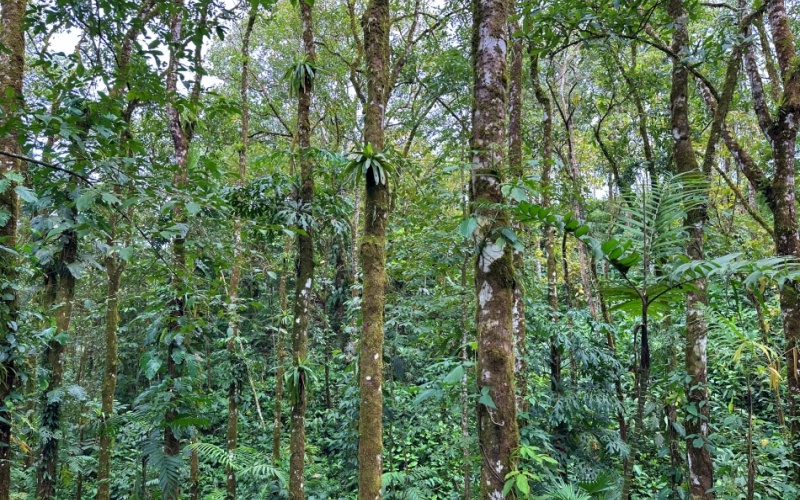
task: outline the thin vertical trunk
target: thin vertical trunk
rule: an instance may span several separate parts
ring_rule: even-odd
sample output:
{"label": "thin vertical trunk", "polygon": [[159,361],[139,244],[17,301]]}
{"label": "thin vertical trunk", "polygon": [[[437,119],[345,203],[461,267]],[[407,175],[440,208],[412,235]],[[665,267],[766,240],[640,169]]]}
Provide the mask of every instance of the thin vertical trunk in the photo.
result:
{"label": "thin vertical trunk", "polygon": [[[575,146],[574,119],[575,110],[568,101],[571,97],[571,93],[565,95],[566,77],[568,59],[565,57],[559,76],[559,96],[551,89],[556,107],[562,120],[566,134],[568,154],[564,161],[567,165],[567,171],[572,182],[572,192],[570,198],[573,214],[581,220],[586,220],[585,206],[583,206],[582,181],[579,169]],[[592,289],[592,280],[589,268],[591,260],[584,245],[578,245],[579,275],[586,300],[592,318],[598,319],[596,302]],[[561,256],[566,263],[566,254]]]}
{"label": "thin vertical trunk", "polygon": [[[707,387],[707,357],[706,350],[708,329],[704,314],[706,300],[706,279],[698,279],[686,294],[686,330],[685,363],[689,380],[687,390],[687,415],[685,423],[687,440],[686,447],[689,472],[689,494],[692,499],[713,499],[713,462],[707,445],[709,412]],[[677,171],[681,174],[690,175],[695,181],[704,182],[707,174],[699,164],[692,146],[688,102],[688,88],[689,72],[681,60],[674,60],[672,72],[672,85],[670,99],[674,157]],[[686,225],[689,233],[686,251],[690,259],[698,261],[704,258],[704,226],[707,219],[706,208],[704,204],[689,211],[686,218]],[[667,8],[675,28],[672,41],[672,50],[683,57],[687,53],[689,41],[688,16],[682,0],[670,0]],[[715,118],[707,148],[707,155],[703,167],[710,168],[713,161],[716,142],[720,137],[722,121]],[[717,116],[723,110],[727,110],[729,100],[718,104]],[[738,63],[738,55],[734,60]]]}
{"label": "thin vertical trunk", "polygon": [[[524,171],[522,161],[522,110],[523,43],[521,38],[517,37],[512,39],[508,103],[509,116],[508,131],[508,165],[510,174],[520,180],[524,179]],[[526,334],[525,304],[524,299],[524,286],[522,282],[522,275],[524,271],[524,260],[522,251],[514,250],[513,255],[513,264],[517,277],[513,291],[513,323],[515,354],[515,368],[517,391],[517,410],[519,415],[528,415],[528,405],[526,401],[527,391]],[[509,38],[520,29],[517,22],[508,23]],[[519,233],[523,226],[515,222],[514,227],[515,232]],[[513,0],[510,4],[510,9],[513,13]]]}
{"label": "thin vertical trunk", "polygon": [[[771,147],[773,163],[773,175],[771,180],[727,133],[725,139],[739,167],[748,178],[752,186],[763,194],[774,217],[774,240],[777,255],[785,257],[800,257],[800,238],[796,208],[795,173],[795,153],[798,130],[798,115],[800,111],[800,67],[796,64],[797,52],[784,0],[772,0],[767,3],[767,13],[781,79],[783,92],[778,101],[778,108],[775,117],[771,116],[752,44],[744,53],[744,65],[749,81],[754,110],[760,126]],[[791,442],[795,442],[800,434],[800,356],[800,292],[798,282],[785,283],[780,292],[780,303],[783,319],[783,327],[786,344],[785,359],[787,370],[788,401]],[[800,449],[796,447],[793,453],[794,470],[793,479],[796,483],[800,481]],[[740,9],[747,6],[743,0],[739,2]]]}
{"label": "thin vertical trunk", "polygon": [[[199,456],[194,447],[190,455],[189,464],[189,500],[200,500],[199,468]],[[199,442],[196,434],[190,439],[191,445],[195,445]]]}
{"label": "thin vertical trunk", "polygon": [[[800,239],[796,207],[795,172],[795,155],[800,109],[800,68],[797,63],[798,56],[785,5],[784,0],[771,0],[768,4],[768,18],[784,90],[776,116],[769,129],[773,155],[774,169],[772,185],[772,195],[776,249],[779,256],[800,257]],[[800,434],[800,293],[800,284],[792,282],[784,285],[780,293],[780,300],[786,344],[786,356],[789,415],[791,442],[796,442]],[[795,447],[792,457],[795,464],[793,481],[800,484],[800,447]]]}
{"label": "thin vertical trunk", "polygon": [[[238,445],[238,405],[242,384],[242,374],[239,369],[239,361],[236,356],[239,322],[238,299],[242,265],[242,220],[237,216],[234,221],[233,236],[234,252],[229,289],[229,336],[226,346],[232,364],[236,365],[228,390],[228,408],[226,438],[227,451],[232,458]],[[241,144],[238,156],[238,173],[237,186],[243,186],[246,176],[246,167],[249,126],[248,76],[249,68],[249,45],[251,35],[258,11],[256,6],[250,9],[242,42],[242,64],[240,88],[241,111],[240,140]],[[237,480],[233,463],[229,463],[226,472],[226,500],[234,500],[237,495]]]}
{"label": "thin vertical trunk", "polygon": [[[179,190],[185,187],[188,175],[187,168],[189,145],[180,114],[173,101],[177,94],[178,69],[181,48],[183,13],[184,5],[182,0],[178,0],[169,22],[170,32],[170,57],[166,83],[168,124],[174,150],[173,159],[177,167],[173,182],[174,187]],[[173,256],[173,268],[170,278],[173,297],[170,305],[169,338],[167,353],[167,375],[169,382],[170,399],[175,399],[174,388],[176,380],[179,376],[179,368],[175,360],[174,352],[185,348],[175,340],[181,330],[181,321],[185,314],[184,288],[183,277],[186,265],[185,244],[185,234],[174,237],[172,246]],[[180,443],[171,424],[178,415],[177,409],[171,404],[165,414],[164,439],[164,451],[169,456],[177,456],[180,451]],[[176,204],[172,215],[175,222],[183,222],[185,218],[180,205]],[[180,495],[180,488],[173,491],[165,491],[164,496],[169,499],[177,499]]]}
{"label": "thin vertical trunk", "polygon": [[338,234],[335,249],[335,261],[336,271],[333,284],[334,290],[333,311],[331,325],[336,341],[338,347],[343,353],[349,340],[345,330],[344,325],[346,310],[345,300],[347,292],[349,289],[349,279],[352,275],[348,271],[346,259],[346,253],[345,242],[343,236]]}
{"label": "thin vertical trunk", "polygon": [[475,261],[475,287],[478,304],[476,318],[478,341],[478,390],[492,399],[492,405],[478,403],[478,430],[481,454],[481,499],[501,498],[506,476],[515,467],[511,454],[519,445],[514,384],[513,319],[513,305],[515,282],[511,245],[501,246],[495,239],[494,230],[510,225],[508,214],[500,206],[504,201],[501,185],[505,154],[506,103],[507,85],[506,75],[508,0],[474,0],[472,42],[474,92],[473,97],[471,148],[474,152],[472,160],[473,175],[470,195],[473,210],[479,221],[476,233],[479,243],[478,255]]}
{"label": "thin vertical trunk", "polygon": [[[169,132],[172,140],[176,170],[172,185],[179,191],[185,189],[188,182],[188,159],[195,123],[189,121],[185,121],[175,103],[178,95],[177,83],[180,70],[180,61],[184,48],[183,22],[185,5],[183,0],[176,0],[173,12],[169,20],[169,61],[166,73],[166,103]],[[175,398],[175,382],[180,376],[182,371],[173,354],[177,351],[184,351],[188,349],[187,345],[176,340],[180,333],[186,312],[185,294],[186,286],[186,233],[175,237],[173,241],[173,266],[171,278],[172,298],[169,326],[169,341],[167,353],[167,375],[170,382],[170,399]],[[171,405],[165,413],[164,438],[164,450],[166,455],[174,457],[180,453],[180,442],[171,424],[178,417],[178,410],[175,405]],[[202,35],[199,43],[195,43],[192,63],[195,68],[194,82],[189,95],[189,102],[196,105],[200,96],[202,76]],[[189,497],[193,499],[199,494],[198,476],[190,474]],[[172,214],[174,223],[185,222],[186,216],[180,204],[176,204]],[[208,4],[203,4],[197,24],[202,28],[207,22]],[[164,496],[169,499],[180,497],[180,487],[176,487],[174,491],[163,491]],[[197,459],[197,449],[192,449],[190,460],[193,469]]]}
{"label": "thin vertical trunk", "polygon": [[[118,357],[117,350],[117,337],[119,322],[119,303],[120,281],[124,266],[123,262],[113,255],[108,255],[105,260],[105,264],[107,279],[107,292],[105,330],[105,373],[102,386],[101,419],[99,453],[97,475],[97,500],[110,500],[111,447],[112,441],[111,432],[106,425],[114,410],[114,400],[117,378]],[[113,246],[113,236],[110,241]]]}
{"label": "thin vertical trunk", "polygon": [[[629,96],[630,95],[636,109],[637,122],[639,134],[642,140],[642,145],[646,163],[646,170],[648,174],[650,186],[653,187],[657,184],[657,174],[655,168],[655,158],[650,138],[647,113],[639,91],[641,87],[634,80],[633,74],[636,72],[637,60],[637,47],[634,43],[631,47],[631,53],[632,65],[630,70],[626,69],[616,52],[610,51],[612,56],[628,89]],[[628,186],[624,190],[620,184],[620,189],[623,194],[627,190]]]}
{"label": "thin vertical trunk", "polygon": [[[386,227],[390,205],[388,185],[375,182],[374,176],[368,171],[366,177],[366,185],[363,214],[364,218],[364,231],[360,246],[363,274],[362,330],[359,362],[360,406],[359,410],[358,495],[359,500],[373,500],[381,497],[381,483],[383,452],[382,422],[383,410],[382,386],[383,380],[383,329],[386,281],[385,263]],[[367,102],[364,121],[364,140],[378,153],[384,149],[384,135],[385,109],[389,99],[390,9],[389,0],[370,0],[363,17],[364,43],[367,73]]]}
{"label": "thin vertical trunk", "polygon": [[[461,334],[461,360],[464,367],[463,374],[460,382],[461,386],[461,402],[462,406],[461,419],[462,454],[463,466],[463,500],[471,500],[471,479],[469,433],[469,395],[468,376],[466,365],[469,359],[468,352],[469,337],[467,317],[468,312],[467,293],[467,268],[470,258],[469,248],[465,248],[461,270],[460,284],[461,290],[461,315],[460,320]],[[463,202],[462,211],[464,219],[469,216],[469,207],[467,199],[467,193],[463,191],[462,196]],[[464,176],[464,168],[460,168],[460,185],[466,192],[467,186]]]}
{"label": "thin vertical trunk", "polygon": [[[273,423],[273,435],[272,458],[274,464],[280,461],[281,453],[282,404],[283,396],[283,382],[285,370],[284,363],[285,358],[284,335],[284,330],[287,325],[281,321],[278,326],[275,343],[276,357],[276,376],[275,401]],[[283,265],[279,282],[279,294],[280,316],[281,319],[285,318],[288,311],[288,305],[286,289],[287,277],[289,272],[288,265],[288,258],[292,243],[290,239],[286,237],[283,250]]]}
{"label": "thin vertical trunk", "polygon": [[[551,179],[553,163],[553,115],[552,102],[541,84],[539,72],[539,58],[533,46],[529,47],[531,58],[531,79],[536,98],[543,110],[541,160],[542,158],[541,185],[541,204],[544,209],[551,207]],[[544,229],[543,243],[546,260],[547,301],[549,308],[549,322],[553,325],[558,322],[559,312],[557,280],[558,272],[558,264],[555,247],[555,228],[548,224]],[[557,333],[553,327],[549,341],[549,362],[551,391],[555,399],[559,398],[562,393],[562,384],[561,380],[563,349],[559,344]],[[562,436],[566,431],[559,426],[555,433]]]}
{"label": "thin vertical trunk", "polygon": [[[49,398],[48,395],[61,387],[64,373],[64,346],[58,337],[48,342],[44,358],[44,366],[50,371],[47,386],[42,395],[42,407],[41,426],[43,430],[40,452],[41,459],[37,472],[36,500],[55,498],[55,492],[59,441],[58,437],[61,417],[61,398]],[[77,232],[73,229],[69,229],[62,234],[62,248],[56,259],[56,269],[47,275],[54,282],[47,284],[55,289],[55,311],[56,335],[67,334],[70,328],[76,281],[74,276],[68,267],[76,262],[78,246]]]}
{"label": "thin vertical trunk", "polygon": [[[0,252],[0,273],[3,277],[3,283],[0,287],[0,349],[4,359],[0,368],[0,500],[8,500],[10,496],[11,472],[11,407],[7,401],[16,386],[16,375],[15,358],[8,340],[16,331],[18,312],[18,298],[15,286],[17,275],[17,258],[10,252]],[[0,42],[5,48],[0,54],[0,96],[14,95],[13,99],[3,99],[0,103],[4,116],[13,117],[22,105],[25,46],[24,18],[27,0],[3,0],[0,4]],[[12,185],[0,194],[0,210],[10,215],[0,229],[0,239],[7,248],[15,249],[17,242],[17,224],[19,213],[19,202]],[[0,140],[0,151],[20,155],[20,130],[12,127]],[[21,167],[18,160],[3,155],[0,159],[0,175],[20,173]]]}
{"label": "thin vertical trunk", "polygon": [[[292,388],[293,399],[292,403],[291,426],[289,482],[289,498],[293,500],[302,500],[304,496],[305,422],[307,399],[306,375],[302,368],[308,358],[308,329],[310,317],[309,308],[312,302],[314,269],[314,239],[313,226],[310,224],[302,228],[305,233],[298,236],[298,263],[296,281],[292,343],[293,349],[293,369],[298,370],[297,387]],[[311,106],[312,81],[301,82],[298,92],[298,106],[297,139],[300,168],[301,184],[298,203],[310,214],[314,193],[312,154],[310,147],[311,139],[310,110]],[[300,0],[300,11],[303,46],[306,60],[313,65],[315,61],[312,9],[313,11],[313,0]]]}

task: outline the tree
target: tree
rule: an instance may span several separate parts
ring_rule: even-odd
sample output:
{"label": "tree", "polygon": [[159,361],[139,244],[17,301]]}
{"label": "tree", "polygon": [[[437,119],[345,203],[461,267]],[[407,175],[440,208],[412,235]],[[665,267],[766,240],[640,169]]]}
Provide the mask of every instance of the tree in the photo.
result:
{"label": "tree", "polygon": [[6,49],[0,55],[0,86],[1,106],[5,119],[3,124],[4,132],[0,138],[0,168],[5,186],[0,191],[0,243],[3,247],[0,257],[0,292],[2,296],[0,303],[0,353],[2,360],[0,367],[0,500],[10,499],[12,457],[11,452],[13,393],[17,383],[17,355],[14,337],[17,330],[19,309],[17,276],[19,263],[15,256],[17,241],[19,203],[16,191],[11,187],[21,180],[19,173],[21,169],[19,158],[24,132],[17,117],[23,104],[23,81],[25,61],[25,42],[24,19],[27,4],[26,0],[4,0],[0,5],[0,42]]}
{"label": "tree", "polygon": [[293,85],[298,97],[297,118],[297,141],[300,169],[300,186],[297,202],[303,212],[300,216],[300,228],[303,232],[297,236],[297,267],[292,344],[291,392],[292,396],[290,475],[289,499],[300,500],[305,498],[304,481],[306,439],[305,424],[308,385],[311,381],[308,372],[308,332],[314,289],[314,225],[312,216],[309,212],[314,199],[313,154],[311,147],[311,125],[310,121],[311,97],[316,68],[313,23],[313,2],[309,0],[299,0],[304,57],[296,64]]}
{"label": "tree", "polygon": [[501,186],[505,161],[505,130],[507,83],[506,74],[508,1],[499,0],[474,0],[473,5],[473,32],[472,45],[474,82],[471,147],[473,151],[470,196],[473,212],[478,221],[475,233],[478,244],[478,253],[475,263],[475,287],[478,303],[476,318],[478,341],[478,387],[484,397],[478,404],[478,425],[481,450],[481,499],[501,498],[507,474],[515,468],[511,453],[520,445],[514,392],[513,313],[515,278],[512,260],[512,249],[503,238],[502,231],[509,230],[510,220],[502,205],[504,201]]}
{"label": "tree", "polygon": [[[358,433],[359,437],[358,460],[358,500],[372,500],[380,497],[383,462],[383,332],[386,279],[385,272],[386,227],[389,211],[389,188],[387,179],[378,175],[376,163],[365,170],[364,227],[360,248],[363,277],[362,333],[360,341],[359,370],[360,399]],[[385,111],[391,89],[389,59],[390,6],[388,0],[369,0],[362,22],[365,60],[367,71],[367,100],[364,113],[364,144],[377,153],[383,152],[385,143]]]}

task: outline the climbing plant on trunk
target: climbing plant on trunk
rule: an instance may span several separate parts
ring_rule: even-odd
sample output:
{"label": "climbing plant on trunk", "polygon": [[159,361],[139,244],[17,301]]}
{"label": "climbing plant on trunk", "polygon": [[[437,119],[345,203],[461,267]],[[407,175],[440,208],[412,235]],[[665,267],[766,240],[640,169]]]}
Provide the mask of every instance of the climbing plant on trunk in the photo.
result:
{"label": "climbing plant on trunk", "polygon": [[481,463],[480,494],[483,499],[502,498],[506,475],[514,469],[512,455],[519,445],[519,435],[515,398],[513,309],[515,281],[511,245],[506,243],[502,231],[510,231],[510,218],[502,206],[504,202],[501,185],[506,158],[505,141],[507,90],[506,76],[508,0],[473,0],[472,55],[473,59],[472,160],[472,178],[470,192],[473,213],[478,222],[474,234],[478,245],[475,263],[475,290],[477,294],[476,322],[478,339],[477,371],[478,387],[482,397],[478,405],[478,433],[482,458]]}
{"label": "climbing plant on trunk", "polygon": [[292,337],[292,366],[290,374],[292,399],[290,457],[289,497],[293,500],[301,500],[305,498],[304,484],[305,454],[305,419],[309,379],[304,365],[308,357],[308,331],[312,301],[314,276],[314,230],[311,209],[314,197],[313,154],[311,147],[311,130],[310,115],[313,84],[316,74],[313,23],[313,0],[299,0],[304,57],[297,65],[292,83],[298,99],[297,114],[297,141],[300,171],[300,187],[297,199],[301,212],[298,217],[301,232],[297,237],[298,256]]}

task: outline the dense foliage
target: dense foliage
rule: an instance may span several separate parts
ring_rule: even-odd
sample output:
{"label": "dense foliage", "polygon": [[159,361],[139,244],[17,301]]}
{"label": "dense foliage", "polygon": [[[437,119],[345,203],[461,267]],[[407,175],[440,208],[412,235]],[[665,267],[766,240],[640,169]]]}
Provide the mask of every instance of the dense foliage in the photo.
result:
{"label": "dense foliage", "polygon": [[[375,486],[383,498],[800,498],[800,256],[794,176],[800,109],[800,67],[793,37],[800,29],[800,4],[783,0],[702,2],[691,0],[580,1],[430,0],[244,0],[3,0],[0,34],[0,294],[0,500],[15,498],[353,498]],[[358,421],[383,423],[376,434]]]}

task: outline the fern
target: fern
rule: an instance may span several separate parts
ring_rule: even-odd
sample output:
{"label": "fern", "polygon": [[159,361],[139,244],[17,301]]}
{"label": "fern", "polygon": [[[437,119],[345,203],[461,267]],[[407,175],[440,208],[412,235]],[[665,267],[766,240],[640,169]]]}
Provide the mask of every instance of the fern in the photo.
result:
{"label": "fern", "polygon": [[215,465],[219,465],[232,468],[239,476],[248,476],[258,481],[276,480],[282,485],[286,484],[287,478],[283,471],[262,460],[262,455],[252,448],[246,447],[239,447],[234,454],[214,444],[203,442],[197,442],[187,445],[186,450],[197,450],[199,460]]}
{"label": "fern", "polygon": [[578,486],[560,481],[555,483],[555,488],[549,492],[544,496],[545,499],[560,500],[593,500],[591,495]]}
{"label": "fern", "polygon": [[142,451],[143,455],[147,458],[149,464],[158,471],[158,478],[157,483],[163,497],[170,500],[178,498],[179,492],[181,485],[181,472],[183,465],[183,459],[181,455],[173,456],[167,455],[164,451],[164,443],[161,434],[157,431],[153,431],[145,442]]}

